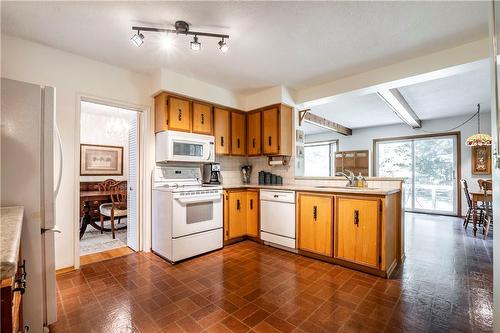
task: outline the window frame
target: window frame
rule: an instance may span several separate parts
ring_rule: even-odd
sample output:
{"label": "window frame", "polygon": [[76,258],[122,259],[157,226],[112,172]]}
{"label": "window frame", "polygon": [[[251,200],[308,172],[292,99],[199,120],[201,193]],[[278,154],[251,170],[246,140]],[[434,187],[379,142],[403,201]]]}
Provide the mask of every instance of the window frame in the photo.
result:
{"label": "window frame", "polygon": [[[417,213],[423,213],[435,215],[461,216],[462,212],[462,205],[463,195],[461,189],[460,181],[462,176],[461,163],[461,131],[454,131],[452,132],[446,132],[427,134],[393,137],[379,138],[373,139],[373,152],[372,161],[374,177],[379,177],[379,167],[377,162],[378,144],[385,142],[410,141],[414,141],[419,139],[423,139],[436,137],[454,137],[456,145],[455,144],[456,168],[456,200],[457,204],[455,208],[457,210],[451,214],[447,213],[419,210],[409,210],[405,209],[405,211],[409,211]],[[413,143],[411,147],[414,147]]]}
{"label": "window frame", "polygon": [[[335,140],[317,141],[304,143],[304,177],[334,177],[335,175],[335,155],[339,150],[339,140],[337,139],[333,139]],[[329,175],[327,176],[314,176],[306,175],[305,173],[306,171],[305,166],[306,168],[305,159],[305,151],[306,147],[323,146],[328,144],[329,148]]]}

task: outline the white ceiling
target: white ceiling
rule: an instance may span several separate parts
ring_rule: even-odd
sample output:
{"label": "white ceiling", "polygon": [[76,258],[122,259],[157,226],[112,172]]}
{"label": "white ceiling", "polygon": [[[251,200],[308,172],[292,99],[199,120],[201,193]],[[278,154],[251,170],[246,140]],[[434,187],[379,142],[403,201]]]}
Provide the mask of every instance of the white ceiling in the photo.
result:
{"label": "white ceiling", "polygon": [[481,111],[489,111],[491,108],[489,67],[486,64],[482,69],[453,76],[399,88],[399,90],[421,120],[433,119],[474,113],[479,102],[481,105]]}
{"label": "white ceiling", "polygon": [[[480,103],[482,112],[489,112],[491,107],[489,68],[486,63],[480,69],[447,77],[398,88],[403,96],[421,120],[426,120],[465,115],[472,115],[476,110],[476,105]],[[403,123],[390,107],[375,94],[366,95],[344,95],[335,97],[330,103],[312,107],[311,112],[351,128],[369,127]],[[307,124],[304,127],[306,134],[325,132],[323,128]]]}
{"label": "white ceiling", "polygon": [[[487,37],[487,2],[244,2],[11,2],[1,1],[1,28],[3,33],[31,40],[101,61],[143,72],[153,72],[162,67],[233,90],[246,91],[282,84],[297,89],[346,76],[482,38]],[[217,40],[201,39],[203,46],[202,52],[195,54],[189,50],[189,38],[180,35],[174,48],[169,53],[159,47],[158,36],[147,32],[145,44],[139,49],[130,44],[131,25],[167,26],[180,19],[190,22],[193,30],[204,30],[231,34],[229,54],[221,55],[217,48]]]}
{"label": "white ceiling", "polygon": [[[311,108],[311,112],[315,114],[336,122],[350,128],[358,128],[372,126],[379,126],[393,124],[401,122],[398,116],[394,114],[384,101],[376,94],[369,94],[367,95],[347,95],[336,97],[331,103],[315,106]],[[303,126],[304,131],[309,134],[324,132],[324,128],[305,123]]]}

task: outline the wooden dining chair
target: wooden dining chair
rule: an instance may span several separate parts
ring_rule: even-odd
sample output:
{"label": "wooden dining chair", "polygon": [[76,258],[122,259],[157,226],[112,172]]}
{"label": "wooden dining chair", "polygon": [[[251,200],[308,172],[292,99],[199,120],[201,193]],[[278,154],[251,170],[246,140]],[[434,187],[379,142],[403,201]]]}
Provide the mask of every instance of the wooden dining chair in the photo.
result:
{"label": "wooden dining chair", "polygon": [[119,182],[113,179],[108,179],[98,184],[99,191],[107,191],[111,188],[110,187],[115,185]]}
{"label": "wooden dining chair", "polygon": [[127,217],[127,181],[121,181],[109,187],[109,191],[111,191],[111,203],[102,204],[100,207],[100,211],[101,233],[104,226],[104,217],[109,217],[110,221],[112,234],[112,238],[115,239],[115,226],[114,219],[117,218]]}
{"label": "wooden dining chair", "polygon": [[[484,211],[483,235],[483,239],[486,239],[491,228],[493,223],[493,219],[492,202],[483,202],[481,206]],[[485,198],[490,195],[492,190],[492,185],[493,185],[491,180],[487,180],[480,179],[478,182],[480,188],[484,193]]]}
{"label": "wooden dining chair", "polygon": [[[465,195],[468,207],[468,208],[463,224],[464,228],[466,229],[468,225],[472,218],[472,200],[471,196],[469,192],[468,185],[467,181],[465,179],[461,179],[461,185]],[[478,220],[480,224],[483,216],[483,208],[479,206],[477,207],[476,208],[476,214],[478,214]]]}

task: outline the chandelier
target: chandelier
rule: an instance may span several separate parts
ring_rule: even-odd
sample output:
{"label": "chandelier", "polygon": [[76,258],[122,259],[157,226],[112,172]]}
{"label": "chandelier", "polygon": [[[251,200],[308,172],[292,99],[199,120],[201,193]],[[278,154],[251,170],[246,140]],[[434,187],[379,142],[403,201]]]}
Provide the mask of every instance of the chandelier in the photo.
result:
{"label": "chandelier", "polygon": [[466,146],[490,146],[492,143],[492,138],[491,136],[487,134],[481,133],[480,128],[480,104],[478,104],[477,107],[478,129],[477,133],[471,136],[466,139]]}

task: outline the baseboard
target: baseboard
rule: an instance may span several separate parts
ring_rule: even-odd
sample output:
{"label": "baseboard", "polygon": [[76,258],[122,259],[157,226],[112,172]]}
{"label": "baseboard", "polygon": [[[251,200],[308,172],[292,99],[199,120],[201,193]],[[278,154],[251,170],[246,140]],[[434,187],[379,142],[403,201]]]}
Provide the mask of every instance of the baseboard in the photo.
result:
{"label": "baseboard", "polygon": [[56,270],[56,275],[62,274],[74,271],[75,270],[74,266],[72,266],[68,267],[59,269]]}

